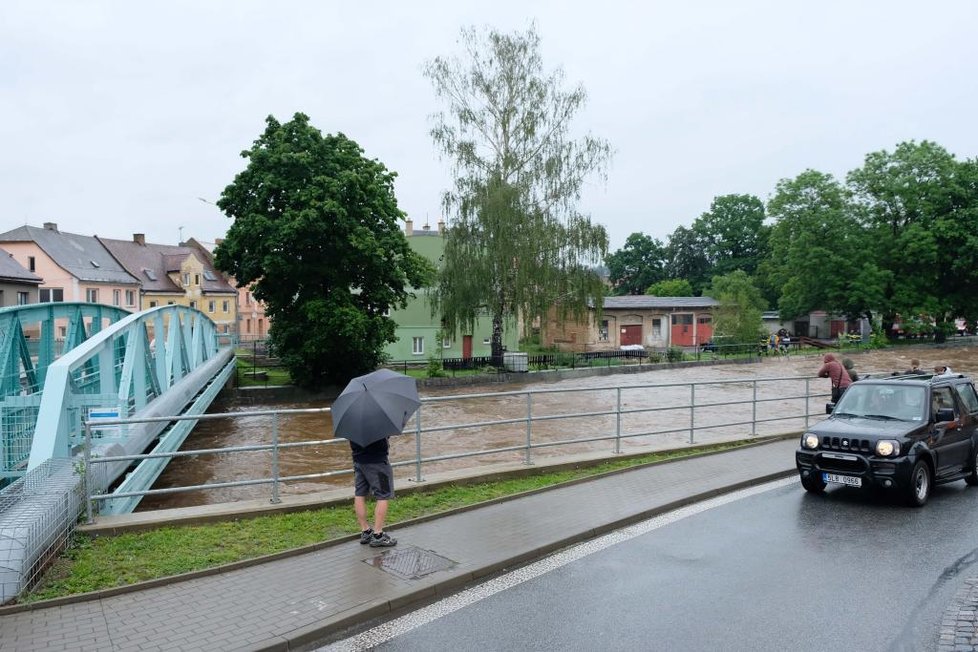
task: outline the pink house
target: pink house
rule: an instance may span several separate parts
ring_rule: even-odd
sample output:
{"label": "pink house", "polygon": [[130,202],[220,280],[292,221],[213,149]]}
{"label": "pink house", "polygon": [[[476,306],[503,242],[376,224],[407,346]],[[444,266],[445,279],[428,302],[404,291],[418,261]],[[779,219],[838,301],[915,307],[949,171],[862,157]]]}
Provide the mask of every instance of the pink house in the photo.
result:
{"label": "pink house", "polygon": [[39,303],[68,301],[100,303],[135,311],[139,309],[140,282],[127,272],[95,237],[61,232],[54,223],[45,223],[42,228],[25,225],[0,234],[0,245],[10,253],[15,261],[43,280],[38,291]]}

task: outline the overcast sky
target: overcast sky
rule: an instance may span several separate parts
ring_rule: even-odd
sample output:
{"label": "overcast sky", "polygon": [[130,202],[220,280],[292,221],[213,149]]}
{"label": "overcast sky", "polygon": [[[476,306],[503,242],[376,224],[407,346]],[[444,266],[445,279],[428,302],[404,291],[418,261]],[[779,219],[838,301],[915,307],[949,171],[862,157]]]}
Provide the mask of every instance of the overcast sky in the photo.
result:
{"label": "overcast sky", "polygon": [[138,2],[3,0],[0,10],[0,229],[55,221],[63,231],[123,239],[142,231],[152,243],[171,244],[190,237],[211,242],[225,233],[231,221],[199,197],[213,202],[246,162],[239,155],[259,136],[269,113],[284,121],[300,110],[324,133],[343,132],[397,174],[398,204],[418,225],[439,220],[441,194],[450,182],[448,166],[439,159],[429,135],[431,113],[442,108],[421,69],[426,59],[459,52],[459,28],[475,24],[510,31],[536,22],[547,68],[562,66],[569,82],[582,82],[590,98],[574,127],[608,139],[616,151],[607,182],[589,185],[581,207],[608,229],[614,251],[635,231],[665,240],[679,224],[687,226],[720,194],[750,193],[766,201],[778,180],[813,168],[842,177],[868,154],[907,140],[934,140],[961,159],[978,157],[977,1],[972,0],[795,2],[788,0],[597,2],[546,2],[498,0],[491,2],[186,1]]}

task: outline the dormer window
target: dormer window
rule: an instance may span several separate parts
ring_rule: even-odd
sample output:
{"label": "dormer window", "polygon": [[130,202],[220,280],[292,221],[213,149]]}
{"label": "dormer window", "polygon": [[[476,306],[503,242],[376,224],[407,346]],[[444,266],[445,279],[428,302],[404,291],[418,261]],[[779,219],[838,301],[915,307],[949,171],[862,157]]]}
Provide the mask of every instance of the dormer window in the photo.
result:
{"label": "dormer window", "polygon": [[149,269],[143,269],[143,272],[146,277],[151,281],[157,281],[157,277],[154,271]]}

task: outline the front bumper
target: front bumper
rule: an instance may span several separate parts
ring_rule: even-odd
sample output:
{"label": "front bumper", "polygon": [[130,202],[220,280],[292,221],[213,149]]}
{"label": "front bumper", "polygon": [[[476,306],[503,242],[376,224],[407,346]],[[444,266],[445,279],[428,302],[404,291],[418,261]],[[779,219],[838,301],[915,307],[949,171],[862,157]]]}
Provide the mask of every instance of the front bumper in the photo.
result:
{"label": "front bumper", "polygon": [[796,466],[802,478],[813,476],[821,478],[823,473],[860,478],[862,487],[867,488],[876,487],[886,489],[909,486],[913,460],[907,456],[888,458],[849,452],[798,449],[796,453]]}

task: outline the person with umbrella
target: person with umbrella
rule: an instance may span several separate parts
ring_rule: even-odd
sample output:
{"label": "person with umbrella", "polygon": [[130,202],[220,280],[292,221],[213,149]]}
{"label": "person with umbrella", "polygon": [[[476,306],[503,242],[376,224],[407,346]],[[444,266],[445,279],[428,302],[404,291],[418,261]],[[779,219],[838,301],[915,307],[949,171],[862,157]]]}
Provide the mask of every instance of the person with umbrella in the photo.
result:
{"label": "person with umbrella", "polygon": [[[389,502],[394,496],[392,467],[389,461],[389,437],[402,433],[407,422],[421,404],[415,380],[387,369],[380,369],[369,374],[352,379],[331,407],[334,436],[347,438],[350,444],[354,471],[354,509],[361,531],[359,543],[373,547],[394,547],[398,541],[384,531]],[[367,517],[367,498],[371,494],[376,500],[372,527]]]}

